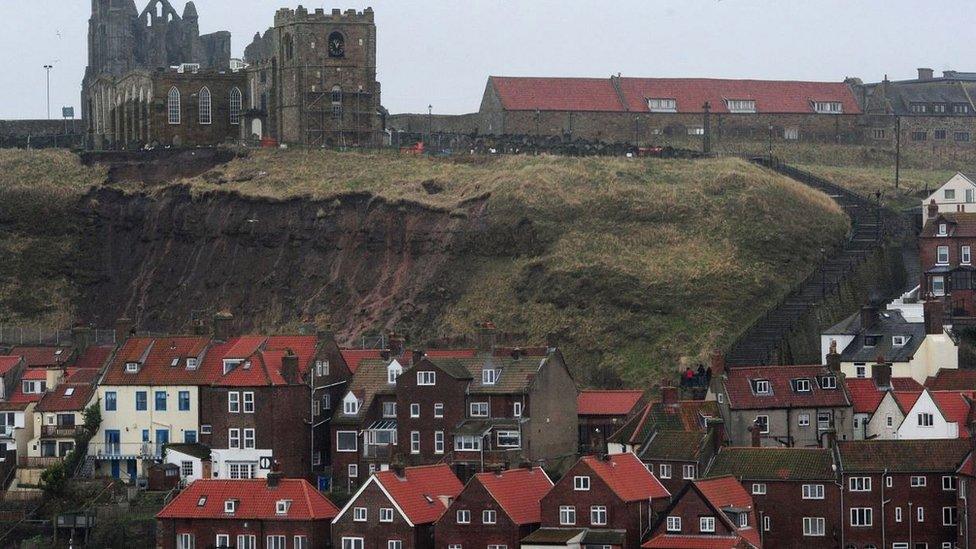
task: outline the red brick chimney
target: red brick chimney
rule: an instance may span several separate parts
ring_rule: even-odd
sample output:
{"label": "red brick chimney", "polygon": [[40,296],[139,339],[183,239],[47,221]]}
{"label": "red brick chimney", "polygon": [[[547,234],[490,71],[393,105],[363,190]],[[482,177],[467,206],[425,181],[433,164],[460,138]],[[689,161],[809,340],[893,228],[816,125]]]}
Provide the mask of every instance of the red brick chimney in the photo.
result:
{"label": "red brick chimney", "polygon": [[121,345],[131,334],[133,330],[133,320],[123,316],[117,319],[115,325],[115,341],[116,345]]}
{"label": "red brick chimney", "polygon": [[716,378],[725,374],[725,360],[724,355],[719,349],[714,349],[711,354],[711,368],[712,376]]}
{"label": "red brick chimney", "polygon": [[751,436],[751,446],[757,448],[761,446],[761,431],[758,422],[754,422],[754,423],[749,429]]}
{"label": "red brick chimney", "polygon": [[924,322],[926,334],[940,334],[944,332],[945,310],[945,305],[943,300],[939,297],[934,297],[936,298],[924,300],[923,307]]}
{"label": "red brick chimney", "polygon": [[662,404],[669,407],[672,406],[677,406],[679,399],[679,393],[678,388],[671,386],[661,387]]}
{"label": "red brick chimney", "polygon": [[280,472],[280,465],[277,460],[273,460],[272,464],[272,468],[267,475],[267,486],[270,488],[275,488],[279,485],[281,480],[283,477],[283,473]]}
{"label": "red brick chimney", "polygon": [[394,358],[402,356],[405,350],[405,341],[403,337],[395,332],[391,332],[388,337],[388,348],[391,354]]}
{"label": "red brick chimney", "polygon": [[831,340],[829,350],[826,356],[826,363],[830,371],[836,374],[839,374],[841,370],[841,364],[840,355],[837,351],[837,344],[836,340]]}
{"label": "red brick chimney", "polygon": [[493,351],[495,346],[496,330],[494,323],[490,321],[487,321],[478,326],[477,341],[477,351],[484,353],[489,353]]}
{"label": "red brick chimney", "polygon": [[876,386],[880,389],[891,389],[892,366],[885,362],[884,356],[877,356],[877,363],[872,366],[872,376]]}
{"label": "red brick chimney", "polygon": [[926,220],[933,219],[938,216],[939,208],[935,200],[936,199],[931,199],[929,204],[927,206],[927,215]]}
{"label": "red brick chimney", "polygon": [[425,356],[425,352],[420,349],[415,349],[411,351],[411,365],[415,365],[422,361]]}
{"label": "red brick chimney", "polygon": [[281,362],[281,374],[287,384],[293,385],[299,383],[298,360],[298,356],[289,348],[282,357]]}
{"label": "red brick chimney", "polygon": [[862,306],[860,314],[861,326],[862,329],[868,329],[872,328],[877,324],[878,318],[878,307],[873,304]]}
{"label": "red brick chimney", "polygon": [[223,310],[214,314],[212,321],[213,337],[219,341],[227,341],[231,334],[231,328],[234,318],[233,314],[228,310]]}

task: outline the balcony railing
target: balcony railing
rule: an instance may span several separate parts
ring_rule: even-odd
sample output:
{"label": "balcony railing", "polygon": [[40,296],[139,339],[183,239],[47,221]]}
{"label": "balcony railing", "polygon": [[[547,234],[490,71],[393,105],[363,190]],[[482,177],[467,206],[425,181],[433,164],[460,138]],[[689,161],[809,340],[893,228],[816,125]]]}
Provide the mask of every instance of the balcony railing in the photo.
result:
{"label": "balcony railing", "polygon": [[363,450],[363,457],[369,459],[373,459],[388,460],[392,458],[393,452],[393,447],[389,445],[364,445]]}
{"label": "balcony railing", "polygon": [[84,431],[84,427],[75,425],[67,426],[69,425],[43,425],[41,431],[41,437],[73,437],[82,434]]}
{"label": "balcony railing", "polygon": [[46,468],[61,463],[64,459],[64,457],[50,456],[52,457],[41,457],[19,456],[18,459],[18,466],[24,468]]}
{"label": "balcony railing", "polygon": [[151,458],[156,459],[161,457],[162,446],[158,446],[152,443],[96,443],[94,442],[89,444],[88,451],[88,455],[98,458],[110,459],[133,458]]}

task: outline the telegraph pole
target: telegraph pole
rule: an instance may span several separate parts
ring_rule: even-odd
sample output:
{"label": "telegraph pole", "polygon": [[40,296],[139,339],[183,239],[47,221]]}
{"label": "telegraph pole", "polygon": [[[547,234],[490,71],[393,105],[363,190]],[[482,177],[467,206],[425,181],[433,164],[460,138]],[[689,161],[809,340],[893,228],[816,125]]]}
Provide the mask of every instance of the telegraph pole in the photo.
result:
{"label": "telegraph pole", "polygon": [[50,72],[54,65],[47,64],[42,67],[46,70],[47,92],[47,118],[49,121],[51,117],[50,112]]}
{"label": "telegraph pole", "polygon": [[895,181],[895,188],[899,189],[900,173],[900,157],[901,129],[900,116],[895,115],[896,149]]}
{"label": "telegraph pole", "polygon": [[703,154],[708,155],[710,152],[710,102],[706,101],[703,106],[703,131],[702,150]]}

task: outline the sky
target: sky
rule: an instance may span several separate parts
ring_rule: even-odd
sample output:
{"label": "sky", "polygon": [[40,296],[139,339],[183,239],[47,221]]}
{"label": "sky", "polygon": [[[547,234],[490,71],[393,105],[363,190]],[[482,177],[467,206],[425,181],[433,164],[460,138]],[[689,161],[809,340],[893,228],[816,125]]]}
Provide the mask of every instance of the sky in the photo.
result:
{"label": "sky", "polygon": [[[368,2],[349,0],[340,5],[305,0],[305,8],[375,8],[378,39],[378,73],[384,106],[391,112],[425,112],[430,104],[436,114],[454,114],[477,111],[488,75],[523,76],[567,76],[716,77],[840,81],[851,75],[867,81],[913,78],[917,67],[976,71],[976,42],[966,39],[976,16],[970,0],[375,0]],[[52,116],[59,117],[61,106],[74,106],[79,114],[80,86],[87,60],[87,24],[91,8],[89,0],[0,0],[0,68],[0,119],[45,118],[47,101],[44,65],[51,64],[50,100]],[[228,29],[233,34],[233,54],[240,57],[256,31],[267,30],[278,7],[296,7],[286,0],[196,0],[202,33]],[[184,0],[170,0],[181,14]],[[135,0],[140,11],[149,0]]]}

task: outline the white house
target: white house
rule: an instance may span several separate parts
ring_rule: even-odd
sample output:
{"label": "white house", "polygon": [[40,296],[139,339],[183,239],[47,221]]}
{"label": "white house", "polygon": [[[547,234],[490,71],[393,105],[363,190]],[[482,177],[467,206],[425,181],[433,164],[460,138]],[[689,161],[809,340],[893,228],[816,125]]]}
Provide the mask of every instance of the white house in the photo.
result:
{"label": "white house", "polygon": [[921,204],[923,214],[928,211],[928,206],[934,202],[938,207],[938,213],[967,212],[976,212],[976,176],[958,172],[930,195],[923,199]]}
{"label": "white house", "polygon": [[906,413],[905,418],[897,433],[897,438],[909,440],[926,439],[953,439],[967,436],[965,421],[972,404],[972,392],[948,391],[932,391],[924,389],[910,410]]}
{"label": "white house", "polygon": [[166,445],[164,463],[174,464],[180,467],[180,476],[183,483],[188,484],[198,480],[212,477],[211,450],[200,443],[182,444],[176,444]]}

